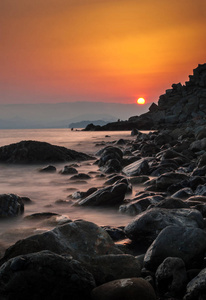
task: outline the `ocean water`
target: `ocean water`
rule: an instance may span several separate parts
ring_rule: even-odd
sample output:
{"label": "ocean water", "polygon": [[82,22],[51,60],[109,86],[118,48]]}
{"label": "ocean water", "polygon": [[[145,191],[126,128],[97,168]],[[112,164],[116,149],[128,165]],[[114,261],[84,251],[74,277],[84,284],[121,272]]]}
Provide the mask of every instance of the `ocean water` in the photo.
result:
{"label": "ocean water", "polygon": [[[72,200],[71,195],[76,191],[86,191],[91,187],[102,187],[106,179],[97,177],[100,172],[92,159],[92,161],[79,162],[77,168],[78,172],[89,173],[92,178],[88,180],[75,182],[70,180],[71,175],[62,175],[58,172],[65,166],[73,162],[52,164],[57,168],[57,173],[41,173],[37,170],[45,164],[37,165],[12,165],[0,164],[0,194],[12,193],[21,196],[28,197],[32,200],[32,204],[26,204],[24,214],[20,217],[4,220],[0,220],[0,255],[2,255],[7,247],[22,238],[34,234],[53,228],[56,224],[50,220],[28,220],[28,216],[35,213],[50,212],[62,215],[59,219],[64,219],[66,217],[72,220],[81,219],[87,220],[95,223],[99,225],[118,226],[124,226],[133,218],[122,214],[115,209],[89,208],[84,208],[72,206],[75,200]],[[93,155],[100,149],[104,147],[104,142],[112,142],[121,138],[133,140],[129,131],[115,132],[94,132],[72,131],[69,129],[45,129],[25,130],[0,130],[0,146],[6,145],[24,140],[31,140],[44,141],[56,145],[67,147],[67,148]],[[138,192],[138,186],[133,192]]]}

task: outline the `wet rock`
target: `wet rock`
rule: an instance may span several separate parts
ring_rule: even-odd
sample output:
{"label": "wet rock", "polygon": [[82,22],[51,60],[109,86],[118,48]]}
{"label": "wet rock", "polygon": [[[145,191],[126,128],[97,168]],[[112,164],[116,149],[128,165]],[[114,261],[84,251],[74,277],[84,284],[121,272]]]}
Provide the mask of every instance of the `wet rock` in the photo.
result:
{"label": "wet rock", "polygon": [[39,168],[39,172],[52,173],[56,172],[56,167],[51,165],[49,165],[44,167],[40,169]]}
{"label": "wet rock", "polygon": [[110,254],[122,254],[122,252],[117,248],[107,232],[95,224],[94,223],[81,220],[78,220],[61,226],[57,227],[52,230],[45,232],[41,234],[34,235],[19,241],[7,249],[4,256],[0,261],[0,264],[2,264],[9,259],[16,256],[31,253],[38,252],[44,250],[49,250],[55,253],[60,254],[68,254],[81,261],[88,260],[88,257],[99,255]]}
{"label": "wet rock", "polygon": [[119,279],[131,277],[139,277],[141,274],[141,267],[138,261],[134,256],[126,254],[106,254],[108,255],[97,256],[90,259],[89,259],[88,263],[85,263],[85,266],[88,271],[92,273],[94,277],[97,284],[98,285],[114,280]]}
{"label": "wet rock", "polygon": [[117,241],[122,240],[126,238],[126,236],[124,232],[123,228],[107,226],[103,226],[102,228],[109,234],[112,239],[112,240]]}
{"label": "wet rock", "polygon": [[60,171],[60,174],[65,175],[77,174],[79,172],[73,167],[67,166],[63,166],[65,167]]}
{"label": "wet rock", "polygon": [[126,178],[125,177],[121,175],[112,175],[112,177],[111,177],[103,184],[107,185],[111,185],[118,181],[119,180]]}
{"label": "wet rock", "polygon": [[22,199],[22,198],[17,195],[13,194],[0,194],[0,218],[11,217],[15,217],[21,215],[24,211],[24,203]]}
{"label": "wet rock", "polygon": [[145,255],[144,260],[144,266],[146,269],[154,271],[167,257],[177,257],[182,259],[187,267],[192,268],[196,268],[202,265],[206,248],[206,233],[202,229],[194,227],[176,226],[168,226],[160,232],[160,233],[148,249]]}
{"label": "wet rock", "polygon": [[204,268],[200,273],[187,284],[186,293],[183,299],[186,300],[202,300],[206,299],[206,268]]}
{"label": "wet rock", "polygon": [[184,188],[182,189],[181,189],[172,195],[170,196],[173,198],[186,199],[194,195],[194,194],[191,188]]}
{"label": "wet rock", "polygon": [[90,299],[90,294],[95,285],[94,277],[77,261],[70,257],[58,255],[49,251],[42,251],[40,252],[15,257],[6,262],[0,269],[0,292],[2,299],[8,300],[10,299],[14,299],[18,300],[23,299],[64,299],[68,298],[72,300],[81,299]]}
{"label": "wet rock", "polygon": [[184,261],[180,258],[176,257],[167,257],[159,266],[155,274],[157,288],[158,288],[160,294],[162,295],[170,293],[171,296],[180,296],[185,289],[185,288],[187,281],[187,274]]}
{"label": "wet rock", "polygon": [[206,184],[202,185],[200,185],[196,188],[195,192],[195,196],[196,195],[206,196]]}
{"label": "wet rock", "polygon": [[149,178],[149,177],[145,175],[141,175],[143,176],[137,176],[129,178],[129,181],[130,183],[135,185],[136,184],[140,184],[145,182],[150,179]]}
{"label": "wet rock", "polygon": [[164,197],[160,195],[156,195],[148,197],[147,197],[136,200],[135,199],[131,200],[131,202],[127,204],[122,205],[119,207],[119,211],[122,213],[126,213],[126,214],[135,216],[135,215],[139,214],[147,209],[151,204],[155,204],[164,199]]}
{"label": "wet rock", "polygon": [[97,191],[97,188],[94,187],[89,189],[85,192],[83,192],[77,191],[72,194],[72,198],[75,199],[81,199],[87,197],[93,193]]}
{"label": "wet rock", "polygon": [[131,132],[131,136],[133,136],[138,135],[139,131],[137,130],[139,129],[133,128]]}
{"label": "wet rock", "polygon": [[122,170],[122,166],[119,160],[117,159],[109,159],[104,165],[99,168],[100,170],[101,171],[107,174],[116,173],[120,172]]}
{"label": "wet rock", "polygon": [[180,199],[178,199],[169,197],[157,203],[150,206],[149,208],[155,207],[158,208],[174,209],[185,208],[190,208],[190,205],[184,201],[183,201]]}
{"label": "wet rock", "polygon": [[68,149],[67,148],[49,144],[50,143],[35,141],[21,141],[21,142],[8,145],[0,147],[0,161],[8,163],[34,163],[57,162],[61,162],[77,160],[86,160],[93,159],[92,157],[83,153]]}
{"label": "wet rock", "polygon": [[140,277],[141,278],[128,278],[111,281],[102,285],[98,287],[93,290],[91,295],[93,300],[120,300],[129,299],[134,300],[132,299],[151,300],[155,300],[156,296],[154,291],[151,285],[147,281]]}
{"label": "wet rock", "polygon": [[91,179],[91,176],[87,175],[89,174],[82,173],[78,173],[80,174],[77,174],[71,177],[70,180],[84,180]]}
{"label": "wet rock", "polygon": [[169,186],[173,184],[178,183],[181,181],[188,179],[188,175],[181,173],[175,172],[169,172],[171,173],[166,173],[160,176],[156,179],[156,187],[161,190],[166,190]]}
{"label": "wet rock", "polygon": [[53,226],[57,226],[62,225],[73,221],[66,216],[64,216],[59,214],[48,212],[43,212],[41,213],[36,213],[29,215],[24,218],[24,220],[35,221],[41,221],[41,225],[43,226],[43,224]]}
{"label": "wet rock", "polygon": [[114,185],[103,188],[98,190],[82,200],[81,200],[75,205],[86,206],[114,206],[122,203],[123,200],[127,191],[128,185],[124,182],[117,183],[114,184]]}
{"label": "wet rock", "polygon": [[150,158],[143,158],[125,167],[122,171],[125,175],[130,177],[131,176],[148,175],[149,173],[149,166],[148,162],[152,159]]}
{"label": "wet rock", "polygon": [[204,223],[203,218],[200,212],[196,210],[192,209],[171,209],[157,208],[153,208],[140,214],[131,222],[125,227],[125,232],[128,237],[132,240],[139,241],[150,244],[154,241],[159,233],[166,227],[172,225],[182,226],[195,228],[199,227],[200,228],[204,228]]}

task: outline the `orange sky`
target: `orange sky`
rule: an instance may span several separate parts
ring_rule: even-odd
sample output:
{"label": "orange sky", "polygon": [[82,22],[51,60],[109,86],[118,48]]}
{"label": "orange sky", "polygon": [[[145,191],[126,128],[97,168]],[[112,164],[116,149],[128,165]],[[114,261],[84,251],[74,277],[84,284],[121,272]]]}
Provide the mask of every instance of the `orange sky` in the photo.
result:
{"label": "orange sky", "polygon": [[206,0],[146,0],[142,1],[136,0],[23,0],[0,0],[0,103],[64,102],[85,101],[98,101],[128,103],[135,102],[136,98],[144,96],[147,102],[157,101],[159,96],[174,83],[180,82],[184,83],[197,65],[206,62]]}

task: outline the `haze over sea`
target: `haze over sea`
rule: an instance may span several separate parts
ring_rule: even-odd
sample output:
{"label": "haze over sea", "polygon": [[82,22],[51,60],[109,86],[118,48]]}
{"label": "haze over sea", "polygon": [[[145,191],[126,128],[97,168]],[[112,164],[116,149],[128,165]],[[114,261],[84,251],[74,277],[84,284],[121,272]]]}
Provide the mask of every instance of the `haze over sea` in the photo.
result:
{"label": "haze over sea", "polygon": [[[57,173],[39,173],[38,169],[46,165],[15,165],[1,164],[0,181],[0,194],[12,193],[21,196],[28,197],[32,200],[32,204],[25,205],[25,210],[23,215],[17,218],[5,220],[1,220],[0,235],[1,255],[7,247],[21,238],[53,228],[56,225],[42,221],[26,220],[25,217],[34,213],[51,212],[66,216],[73,220],[80,219],[91,221],[99,225],[121,226],[126,224],[131,220],[132,216],[123,215],[115,210],[107,208],[107,210],[82,208],[71,206],[73,200],[68,196],[77,191],[86,191],[91,187],[101,187],[105,181],[105,178],[97,177],[98,173],[98,166],[94,165],[94,161],[78,162],[79,167],[77,169],[79,173],[89,173],[92,178],[86,181],[82,181],[74,182],[69,180],[70,175],[62,175],[58,172],[66,165],[72,164],[72,162],[66,163],[55,163],[54,165],[57,169]],[[133,139],[129,131],[109,132],[97,132],[71,131],[68,129],[31,129],[11,130],[0,130],[0,146],[6,145],[24,140],[34,140],[46,142],[89,154],[94,154],[100,149],[104,147],[103,141],[112,142],[121,138],[128,139]],[[68,203],[61,204],[55,202],[59,200],[67,200]],[[135,189],[133,193],[138,192]]]}

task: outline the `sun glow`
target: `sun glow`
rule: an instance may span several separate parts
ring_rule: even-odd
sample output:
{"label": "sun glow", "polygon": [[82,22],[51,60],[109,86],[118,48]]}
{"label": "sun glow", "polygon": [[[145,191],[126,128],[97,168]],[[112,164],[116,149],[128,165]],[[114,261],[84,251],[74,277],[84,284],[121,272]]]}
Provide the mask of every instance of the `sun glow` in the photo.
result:
{"label": "sun glow", "polygon": [[141,105],[145,104],[145,99],[142,97],[141,97],[137,99],[137,104]]}

